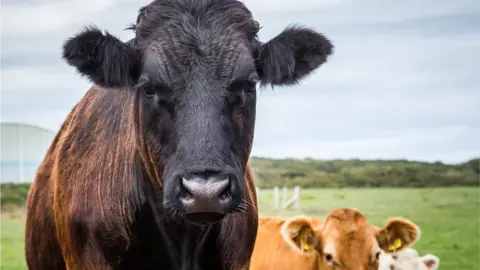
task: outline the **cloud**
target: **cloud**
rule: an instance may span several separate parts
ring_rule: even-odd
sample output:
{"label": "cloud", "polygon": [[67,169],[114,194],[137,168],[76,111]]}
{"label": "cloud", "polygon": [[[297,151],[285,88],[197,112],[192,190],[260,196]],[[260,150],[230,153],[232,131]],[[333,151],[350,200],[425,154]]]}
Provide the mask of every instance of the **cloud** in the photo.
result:
{"label": "cloud", "polygon": [[[66,92],[61,88],[68,88],[68,86],[72,81],[79,82],[86,82],[74,69],[65,65],[50,66],[44,65],[41,67],[30,67],[28,66],[9,68],[2,71],[2,76],[7,79],[2,83],[2,92],[5,93],[12,93],[10,92],[19,93],[23,92],[27,94],[30,92],[46,92],[57,91]],[[84,86],[88,84],[82,83],[80,84]]]}
{"label": "cloud", "polygon": [[375,135],[362,138],[331,141],[311,140],[283,140],[281,144],[277,142],[270,143],[256,144],[252,152],[254,155],[281,158],[285,157],[302,158],[309,157],[321,159],[342,159],[357,158],[380,159],[411,159],[429,161],[441,160],[445,162],[454,163],[463,161],[467,158],[471,158],[477,156],[480,151],[480,146],[463,143],[452,144],[452,141],[459,139],[470,141],[476,138],[476,134],[480,133],[480,128],[472,128],[468,126],[447,126],[447,127],[424,129],[411,129],[383,131]]}
{"label": "cloud", "polygon": [[[243,0],[263,26],[259,37],[265,41],[275,36],[289,24],[298,23],[312,27],[325,34],[335,44],[335,53],[326,64],[297,86],[264,90],[258,93],[257,119],[253,154],[272,157],[365,158],[401,158],[458,162],[480,154],[477,141],[480,136],[480,115],[477,111],[480,100],[480,85],[476,71],[480,69],[480,2],[440,0],[386,2],[379,0],[309,0],[303,1]],[[135,20],[138,9],[151,1],[146,0],[111,1],[103,0],[99,2],[71,0],[37,1],[26,3],[11,0],[2,2],[2,82],[1,119],[9,121],[23,121],[56,130],[72,108],[89,88],[89,82],[61,60],[61,46],[64,40],[78,31],[86,24],[95,24],[126,40],[133,36],[132,31],[124,31],[125,27]]]}
{"label": "cloud", "polygon": [[[340,25],[379,24],[386,24],[390,23],[456,14],[460,13],[475,14],[479,13],[480,2],[468,0],[451,1],[449,0],[422,1],[408,0],[397,2],[386,3],[381,0],[367,0],[363,1],[349,0],[308,0],[301,3],[294,1],[284,1],[266,0],[262,1],[248,0],[242,1],[248,6],[257,17],[268,18],[279,16],[284,20],[286,15],[288,19],[294,17],[293,21],[303,21],[306,23],[318,23],[330,25],[335,24]],[[310,16],[312,15],[316,16],[316,22],[304,20],[305,16]]]}
{"label": "cloud", "polygon": [[70,24],[78,22],[95,15],[95,13],[101,11],[110,7],[116,2],[112,0],[91,0],[71,1],[53,1],[35,5],[30,4],[20,5],[8,5],[2,7],[4,19],[4,24],[7,25],[1,33],[6,36],[29,35],[34,35],[46,32],[51,32],[59,30]]}
{"label": "cloud", "polygon": [[2,110],[1,120],[8,122],[12,121],[13,122],[26,123],[42,127],[48,129],[52,131],[57,131],[65,120],[67,116],[71,109],[54,109],[48,108],[50,109],[34,110],[36,111],[30,110],[20,112],[22,113],[3,112]]}
{"label": "cloud", "polygon": [[[426,82],[431,83],[439,80],[443,82],[452,80],[456,83],[460,82],[467,76],[473,76],[474,70],[470,69],[472,65],[480,65],[474,56],[480,45],[480,36],[472,33],[455,36],[455,40],[448,36],[434,37],[425,37],[414,35],[370,34],[367,40],[356,37],[344,37],[333,40],[336,44],[335,53],[324,67],[318,71],[318,75],[311,79],[307,83],[322,82],[328,82],[334,84],[355,83],[378,85],[385,88],[385,83],[392,87],[404,87]],[[451,68],[461,69],[459,73],[452,73]],[[408,73],[409,77],[399,77]],[[441,73],[446,76],[437,76]]]}
{"label": "cloud", "polygon": [[287,1],[265,0],[261,1],[249,0],[239,0],[242,2],[255,14],[274,14],[278,12],[295,12],[305,10],[313,9],[317,9],[328,6],[341,4],[341,3],[346,1],[344,0],[324,0],[320,1],[314,0],[308,0],[302,1],[301,5],[294,1]]}

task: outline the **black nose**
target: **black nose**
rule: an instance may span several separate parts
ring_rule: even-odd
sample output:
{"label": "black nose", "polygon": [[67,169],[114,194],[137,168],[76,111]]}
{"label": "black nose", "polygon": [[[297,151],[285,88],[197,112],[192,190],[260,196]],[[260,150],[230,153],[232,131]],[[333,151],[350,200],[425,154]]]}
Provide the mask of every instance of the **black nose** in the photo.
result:
{"label": "black nose", "polygon": [[231,179],[229,175],[225,174],[210,172],[211,173],[193,174],[182,176],[180,184],[181,190],[179,198],[188,216],[193,217],[201,215],[203,220],[205,218],[205,214],[209,213],[213,216],[218,216],[219,219],[228,211],[232,204]]}

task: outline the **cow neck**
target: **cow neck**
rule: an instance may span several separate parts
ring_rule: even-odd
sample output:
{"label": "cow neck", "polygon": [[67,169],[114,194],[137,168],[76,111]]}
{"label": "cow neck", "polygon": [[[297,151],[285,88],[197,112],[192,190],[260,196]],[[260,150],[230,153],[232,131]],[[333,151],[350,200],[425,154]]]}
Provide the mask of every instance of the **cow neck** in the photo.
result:
{"label": "cow neck", "polygon": [[213,234],[215,225],[211,225],[199,227],[200,226],[187,225],[187,229],[183,239],[182,254],[182,270],[186,270],[199,269],[201,265],[205,264],[205,260],[213,260],[212,255],[208,259],[209,254],[204,253],[210,253],[209,245],[210,239]]}
{"label": "cow neck", "polygon": [[200,266],[209,265],[215,255],[216,241],[215,233],[217,225],[198,226],[187,224],[183,221],[172,221],[161,217],[161,209],[155,207],[154,199],[148,199],[150,206],[154,212],[156,226],[162,237],[164,248],[168,253],[168,255],[175,270],[194,270],[205,269]]}
{"label": "cow neck", "polygon": [[146,197],[148,205],[153,216],[156,227],[162,238],[162,243],[175,270],[193,270],[202,269],[200,265],[210,264],[215,252],[216,244],[216,240],[215,233],[218,225],[211,225],[199,226],[188,224],[184,221],[173,221],[165,217],[163,208],[157,206],[159,205],[152,192],[148,192]]}
{"label": "cow neck", "polygon": [[164,246],[164,250],[168,253],[168,257],[171,261],[175,268],[173,269],[180,269],[181,263],[180,251],[181,249],[179,246],[181,239],[178,239],[179,234],[175,232],[171,232],[171,230],[176,228],[175,226],[171,226],[165,219],[161,217],[163,213],[159,213],[159,210],[155,201],[154,196],[147,196],[147,201],[152,212],[156,226],[161,235],[163,241],[162,242]]}

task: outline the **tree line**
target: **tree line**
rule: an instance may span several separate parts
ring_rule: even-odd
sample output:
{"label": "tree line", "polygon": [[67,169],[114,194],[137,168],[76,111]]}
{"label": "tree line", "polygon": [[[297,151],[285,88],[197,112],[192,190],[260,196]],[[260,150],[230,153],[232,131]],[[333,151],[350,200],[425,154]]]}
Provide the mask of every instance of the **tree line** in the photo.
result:
{"label": "tree line", "polygon": [[459,164],[445,164],[441,162],[435,162],[431,163],[425,162],[402,160],[361,160],[357,159],[345,160],[283,159],[252,158],[251,162],[254,169],[256,185],[261,188],[270,188],[274,186],[290,186],[298,185],[304,188],[315,187],[333,188],[340,187],[438,187],[461,186],[478,186],[480,182],[480,158],[475,158]]}

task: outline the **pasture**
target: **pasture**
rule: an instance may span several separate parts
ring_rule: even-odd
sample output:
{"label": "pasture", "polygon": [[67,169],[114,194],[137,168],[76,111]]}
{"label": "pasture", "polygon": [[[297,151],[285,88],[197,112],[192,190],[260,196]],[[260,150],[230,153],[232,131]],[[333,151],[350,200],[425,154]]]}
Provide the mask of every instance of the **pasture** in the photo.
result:
{"label": "pasture", "polygon": [[[419,225],[422,230],[421,240],[413,247],[419,250],[419,254],[432,253],[440,258],[440,269],[451,269],[474,270],[480,269],[480,207],[479,190],[476,186],[469,188],[428,188],[423,189],[405,188],[351,189],[302,189],[300,210],[291,209],[281,210],[273,208],[273,192],[269,190],[261,190],[259,198],[260,210],[260,215],[276,215],[288,217],[298,214],[304,214],[323,218],[335,207],[355,207],[364,213],[370,221],[377,225],[382,225],[387,218],[394,216],[400,216],[410,219]],[[17,209],[8,211],[2,211],[1,230],[1,269],[9,270],[26,269],[23,246],[24,218],[24,209]]]}

